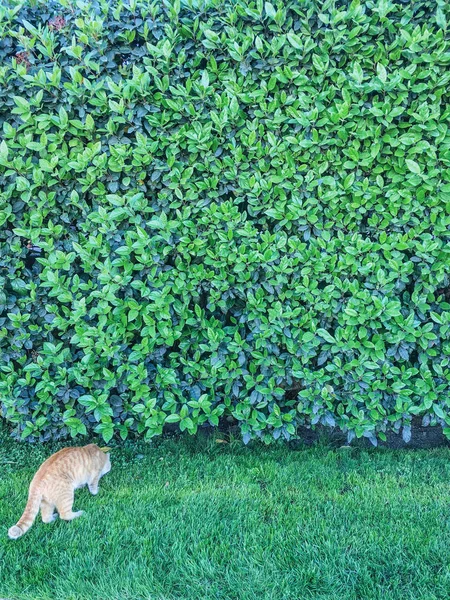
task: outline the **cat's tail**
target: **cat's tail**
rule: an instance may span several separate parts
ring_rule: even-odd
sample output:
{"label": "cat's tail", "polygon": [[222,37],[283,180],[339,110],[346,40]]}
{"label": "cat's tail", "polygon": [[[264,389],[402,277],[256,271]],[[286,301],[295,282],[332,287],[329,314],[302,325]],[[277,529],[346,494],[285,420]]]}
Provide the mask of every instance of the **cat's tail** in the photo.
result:
{"label": "cat's tail", "polygon": [[30,490],[28,501],[23,514],[17,524],[11,527],[8,532],[9,539],[17,539],[26,533],[33,523],[39,511],[42,497],[42,494],[36,491]]}

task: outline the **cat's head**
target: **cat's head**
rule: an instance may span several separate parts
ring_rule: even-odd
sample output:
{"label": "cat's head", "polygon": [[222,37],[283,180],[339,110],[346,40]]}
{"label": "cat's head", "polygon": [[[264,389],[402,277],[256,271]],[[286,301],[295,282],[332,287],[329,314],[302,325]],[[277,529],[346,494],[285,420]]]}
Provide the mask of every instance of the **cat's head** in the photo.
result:
{"label": "cat's head", "polygon": [[111,470],[111,464],[110,455],[108,452],[106,455],[106,461],[102,469],[102,475],[104,475],[107,473]]}
{"label": "cat's head", "polygon": [[110,451],[112,449],[108,447],[103,447],[98,449],[104,453],[105,462],[102,468],[101,474],[104,475],[110,471],[111,469]]}

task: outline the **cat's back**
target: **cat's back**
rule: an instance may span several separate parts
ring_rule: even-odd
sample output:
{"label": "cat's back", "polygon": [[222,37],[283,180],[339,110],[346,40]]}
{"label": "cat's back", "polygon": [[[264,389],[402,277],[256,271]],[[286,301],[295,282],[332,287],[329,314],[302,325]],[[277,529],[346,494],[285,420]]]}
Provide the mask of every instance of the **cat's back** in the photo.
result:
{"label": "cat's back", "polygon": [[36,485],[40,483],[44,483],[54,479],[77,480],[82,477],[88,466],[90,455],[89,446],[83,447],[67,447],[53,454],[40,466],[33,479],[31,485]]}

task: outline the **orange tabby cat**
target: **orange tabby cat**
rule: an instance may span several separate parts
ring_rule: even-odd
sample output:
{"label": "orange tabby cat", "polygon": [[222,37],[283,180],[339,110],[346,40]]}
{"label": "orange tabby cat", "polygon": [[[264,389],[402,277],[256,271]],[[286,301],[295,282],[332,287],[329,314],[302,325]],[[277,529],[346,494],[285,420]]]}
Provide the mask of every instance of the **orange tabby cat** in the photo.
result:
{"label": "orange tabby cat", "polygon": [[97,495],[99,479],[111,470],[110,456],[106,453],[109,448],[101,449],[94,443],[83,447],[70,447],[63,449],[49,457],[41,466],[35,475],[30,485],[27,505],[18,523],[9,529],[8,536],[12,539],[16,539],[22,536],[32,525],[40,509],[43,523],[51,523],[56,517],[53,510],[56,508],[62,520],[71,520],[82,515],[83,511],[73,512],[74,490],[87,484],[91,493]]}

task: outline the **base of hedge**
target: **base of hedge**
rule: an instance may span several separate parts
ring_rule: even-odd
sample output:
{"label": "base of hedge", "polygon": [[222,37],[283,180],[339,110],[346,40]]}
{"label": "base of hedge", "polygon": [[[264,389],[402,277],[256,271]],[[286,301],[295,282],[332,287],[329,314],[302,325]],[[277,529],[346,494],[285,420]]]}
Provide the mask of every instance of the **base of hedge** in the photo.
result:
{"label": "base of hedge", "polygon": [[[386,433],[387,441],[378,440],[378,447],[394,449],[428,449],[446,446],[450,445],[449,441],[442,432],[442,428],[438,426],[423,427],[420,423],[411,426],[411,439],[407,444],[403,439],[401,435],[393,432]],[[341,447],[341,446],[364,448],[373,448],[372,443],[366,438],[354,439],[350,446],[347,443],[347,436],[341,432],[335,431],[330,431],[329,428],[322,427],[314,431],[304,428],[300,433],[301,439],[292,441],[290,444],[293,448],[305,446],[311,446],[319,441],[328,443],[334,447]]]}
{"label": "base of hedge", "polygon": [[[450,446],[450,442],[444,435],[441,426],[422,426],[422,418],[414,417],[411,423],[411,439],[407,444],[403,439],[401,433],[386,432],[386,441],[378,440],[378,447],[394,449],[427,449]],[[320,442],[335,448],[343,447],[370,448],[374,447],[368,438],[355,438],[349,447],[347,440],[347,434],[333,428],[317,425],[314,429],[303,427],[296,429],[300,439],[289,441],[289,446],[293,449],[299,449],[312,446]],[[234,420],[230,423],[223,419],[220,423],[219,430],[224,433],[235,433],[240,438],[239,428]],[[205,431],[212,434],[218,429],[206,426]]]}

